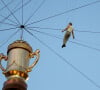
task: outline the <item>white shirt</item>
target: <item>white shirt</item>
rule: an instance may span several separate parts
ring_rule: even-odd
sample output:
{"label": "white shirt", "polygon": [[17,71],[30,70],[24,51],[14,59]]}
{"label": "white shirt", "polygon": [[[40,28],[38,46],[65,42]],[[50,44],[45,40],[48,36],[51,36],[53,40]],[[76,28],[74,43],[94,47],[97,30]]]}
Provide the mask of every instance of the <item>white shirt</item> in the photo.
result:
{"label": "white shirt", "polygon": [[71,33],[73,29],[72,25],[71,27],[70,25],[67,30],[67,31]]}

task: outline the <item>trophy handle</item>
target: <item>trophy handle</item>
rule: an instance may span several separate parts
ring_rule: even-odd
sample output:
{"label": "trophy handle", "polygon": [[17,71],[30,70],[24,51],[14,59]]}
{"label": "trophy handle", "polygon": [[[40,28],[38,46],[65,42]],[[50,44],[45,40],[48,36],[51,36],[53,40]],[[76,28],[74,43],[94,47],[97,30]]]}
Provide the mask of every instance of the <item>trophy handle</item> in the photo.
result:
{"label": "trophy handle", "polygon": [[33,64],[28,67],[26,71],[26,72],[30,72],[32,69],[37,63],[39,60],[40,56],[39,52],[40,54],[40,50],[36,50],[35,52],[31,53],[30,52],[30,57],[33,58],[34,58],[35,55],[36,57],[36,58],[33,63]]}
{"label": "trophy handle", "polygon": [[4,59],[6,62],[8,60],[7,56],[6,56],[2,53],[0,53],[0,67],[2,71],[6,71],[6,69],[2,66],[1,61],[2,60]]}

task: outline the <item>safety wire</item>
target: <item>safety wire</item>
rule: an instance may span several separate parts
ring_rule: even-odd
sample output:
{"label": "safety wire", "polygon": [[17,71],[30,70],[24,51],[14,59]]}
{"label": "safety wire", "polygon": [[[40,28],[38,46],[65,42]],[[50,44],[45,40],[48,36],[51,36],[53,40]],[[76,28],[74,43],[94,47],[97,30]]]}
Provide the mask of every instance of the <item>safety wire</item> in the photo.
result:
{"label": "safety wire", "polygon": [[[13,14],[10,13],[7,17],[2,15],[0,15],[0,16],[4,18],[2,19],[4,20],[0,21],[0,23],[2,23],[6,20],[8,20],[13,23],[17,25],[18,23],[14,21],[11,19],[8,18]],[[17,4],[16,5],[14,8],[15,10],[20,4],[20,2]],[[14,0],[12,0],[12,1],[13,1]],[[10,16],[9,17],[9,15],[10,15]]]}
{"label": "safety wire", "polygon": [[20,40],[23,40],[23,36],[24,30],[22,27],[21,30]]}
{"label": "safety wire", "polygon": [[12,29],[16,29],[16,27],[14,28],[10,28],[4,29],[0,29],[0,31],[9,31],[10,30],[11,32]]}
{"label": "safety wire", "polygon": [[[48,30],[46,29],[59,31],[64,30],[61,28],[53,28],[43,27],[39,27],[38,26],[36,27],[37,26],[33,27],[30,26],[29,28],[29,26],[26,28],[35,29],[33,28],[39,29]],[[86,33],[84,32],[89,33],[93,33],[94,34],[95,33],[99,34],[100,32],[93,31],[85,30],[80,30],[76,29],[74,30],[75,32]]]}
{"label": "safety wire", "polygon": [[93,31],[85,30],[77,30],[75,29],[76,32],[82,32],[91,33],[95,33],[100,34],[100,32]]}
{"label": "safety wire", "polygon": [[[22,41],[23,37],[23,32],[24,28],[21,28],[21,34],[20,38]],[[22,1],[22,26],[23,24],[23,19],[24,21],[23,16],[23,0]]]}
{"label": "safety wire", "polygon": [[12,40],[12,36],[13,37],[17,34],[19,30],[18,30],[11,35],[5,40],[0,44],[0,48],[6,44],[11,38]]}
{"label": "safety wire", "polygon": [[17,25],[5,22],[0,22],[0,24],[10,25],[11,26],[15,26],[15,27],[19,25]]}
{"label": "safety wire", "polygon": [[[16,5],[10,14],[1,20],[0,23],[2,23],[7,19],[13,14],[18,11],[22,8],[22,4],[19,8],[18,5]],[[24,7],[32,1],[33,0],[29,0],[23,4],[23,8]],[[15,8],[18,7],[17,9]]]}
{"label": "safety wire", "polygon": [[99,85],[85,74],[81,71],[75,66],[67,60],[53,49],[50,47],[45,43],[34,35],[34,34],[29,31],[30,30],[25,29],[26,33],[27,32],[33,37],[37,40],[43,45],[46,47],[52,52],[56,55],[67,64],[73,68],[73,69],[79,73],[85,78],[98,88],[100,88],[100,85]]}
{"label": "safety wire", "polygon": [[37,27],[39,26],[35,27],[37,26],[33,27],[29,26],[31,27],[27,27],[27,28],[32,29],[43,29],[47,30],[48,29],[53,30],[57,30],[58,31],[63,29],[50,28],[44,27]]}
{"label": "safety wire", "polygon": [[82,44],[78,42],[73,41],[75,42],[71,41],[68,41],[70,42],[81,46],[89,48],[100,52],[100,49],[93,47],[83,44]]}
{"label": "safety wire", "polygon": [[[12,23],[17,25],[17,23],[11,19],[7,18],[8,21],[12,22]],[[5,16],[1,15],[0,14],[1,17],[6,18]],[[1,23],[3,23],[2,21]]]}
{"label": "safety wire", "polygon": [[4,7],[0,8],[0,12],[1,11],[5,8],[7,8],[5,7],[9,5],[13,3],[12,2],[15,0],[11,0],[11,1],[7,3]]}
{"label": "safety wire", "polygon": [[16,21],[20,24],[19,20],[17,18],[14,14],[8,7],[9,6],[6,6],[5,2],[2,0],[1,0],[4,5],[12,15],[16,20]]}
{"label": "safety wire", "polygon": [[[58,37],[57,35],[48,33],[34,29],[30,28],[28,28],[29,30],[40,33],[41,34],[46,35],[51,37],[55,37],[55,38],[63,40],[61,39],[63,39],[62,36],[59,35]],[[69,42],[70,42],[78,45],[84,47],[94,50],[99,51],[100,53],[100,49],[93,47],[92,47],[88,45],[77,42],[75,42],[77,41],[79,40],[75,39],[76,41],[71,41],[70,39]]]}
{"label": "safety wire", "polygon": [[36,9],[26,21],[24,24],[25,26],[28,22],[35,14],[42,6],[45,2],[47,0],[43,0],[40,4]]}
{"label": "safety wire", "polygon": [[61,13],[56,14],[43,19],[32,22],[26,25],[27,26],[32,25],[32,24],[40,22],[46,20],[59,16],[65,14],[79,9],[82,8],[92,5],[98,3],[100,3],[100,0],[99,0],[92,2],[78,7],[65,11]]}
{"label": "safety wire", "polygon": [[22,1],[22,26],[23,24],[23,0]]}
{"label": "safety wire", "polygon": [[61,36],[56,36],[58,35],[48,33],[41,31],[34,29],[30,28],[30,30],[28,27],[29,30],[40,33],[41,34],[42,34],[53,37],[60,39],[62,39]]}

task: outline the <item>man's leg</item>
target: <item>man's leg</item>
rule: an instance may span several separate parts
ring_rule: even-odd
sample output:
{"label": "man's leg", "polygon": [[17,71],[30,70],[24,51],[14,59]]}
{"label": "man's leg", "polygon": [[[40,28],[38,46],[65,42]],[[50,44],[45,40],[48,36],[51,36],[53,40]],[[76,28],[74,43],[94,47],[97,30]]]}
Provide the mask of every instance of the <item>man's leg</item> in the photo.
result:
{"label": "man's leg", "polygon": [[64,37],[63,42],[62,48],[65,47],[68,40],[70,36],[70,33],[66,33]]}

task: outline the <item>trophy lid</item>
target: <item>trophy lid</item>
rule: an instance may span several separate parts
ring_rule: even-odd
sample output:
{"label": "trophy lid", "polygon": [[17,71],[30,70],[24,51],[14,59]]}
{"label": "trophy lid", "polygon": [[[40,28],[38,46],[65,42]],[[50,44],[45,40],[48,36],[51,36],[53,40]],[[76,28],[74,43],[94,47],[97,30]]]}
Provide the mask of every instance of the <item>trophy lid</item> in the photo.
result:
{"label": "trophy lid", "polygon": [[32,52],[33,51],[31,46],[25,41],[21,40],[17,40],[13,42],[14,43],[9,44],[7,53],[9,53],[10,50],[16,48],[20,48],[25,49],[30,52]]}

